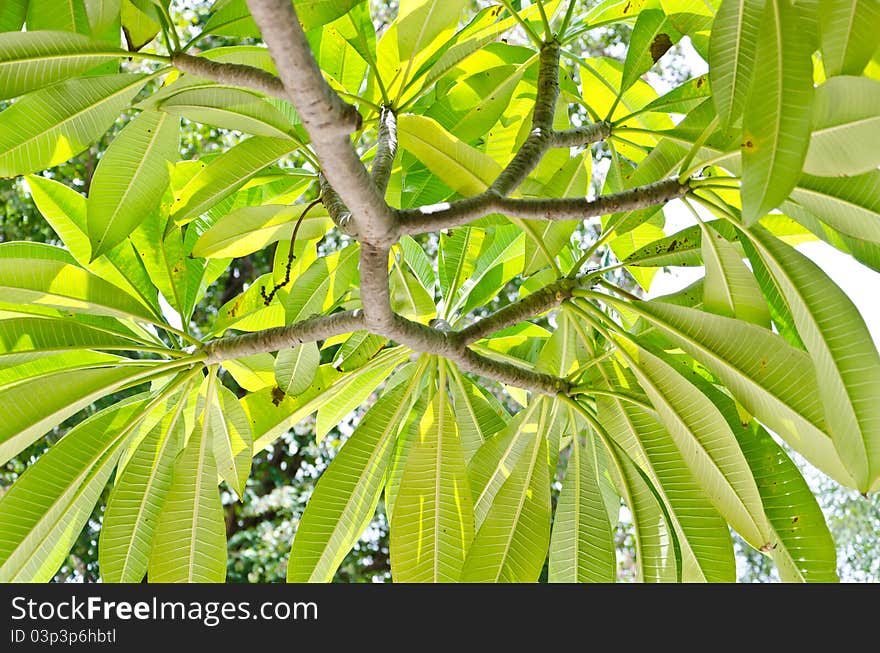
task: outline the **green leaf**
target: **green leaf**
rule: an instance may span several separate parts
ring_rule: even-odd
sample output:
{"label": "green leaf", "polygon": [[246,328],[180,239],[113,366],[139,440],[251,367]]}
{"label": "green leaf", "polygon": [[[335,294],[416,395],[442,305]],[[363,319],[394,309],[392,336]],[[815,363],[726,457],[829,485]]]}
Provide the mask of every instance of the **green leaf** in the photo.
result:
{"label": "green leaf", "polygon": [[743,112],[757,68],[756,61],[760,35],[765,3],[772,0],[723,0],[716,14],[709,39],[709,65],[713,99],[722,127],[732,125]]}
{"label": "green leaf", "polygon": [[218,471],[212,451],[211,420],[203,413],[200,423],[190,437],[186,447],[174,463],[171,484],[157,522],[148,564],[148,578],[150,582],[159,583],[224,582],[226,574],[226,543],[224,515],[217,484]]}
{"label": "green leaf", "polygon": [[[846,235],[880,244],[880,171],[872,171],[855,177],[835,178],[814,177],[806,174],[802,176],[791,196],[799,205],[835,229]],[[794,210],[790,212],[796,219],[803,220]]]}
{"label": "green leaf", "polygon": [[219,474],[240,497],[244,497],[244,488],[250,472],[253,449],[252,434],[247,416],[233,393],[217,381],[215,376],[208,376],[206,390],[206,402],[202,428],[212,441],[213,455]]}
{"label": "green leaf", "polygon": [[742,189],[743,217],[747,226],[754,224],[771,210],[779,206],[794,188],[799,178],[809,145],[813,95],[812,44],[801,33],[801,23],[795,9],[785,0],[767,0],[762,20],[761,45],[756,56],[755,77],[744,111],[742,161]]}
{"label": "green leaf", "polygon": [[434,393],[433,399],[420,419],[418,434],[411,446],[395,503],[390,539],[391,566],[397,582],[455,582],[459,580],[467,552],[474,535],[473,509],[464,456],[451,407],[442,382],[441,390]]}
{"label": "green leaf", "polygon": [[803,171],[814,175],[833,177],[845,177],[876,171],[880,161],[880,81],[863,77],[842,76],[829,79],[817,88],[813,111],[812,136]]}
{"label": "green leaf", "polygon": [[306,390],[313,383],[320,361],[320,353],[316,342],[304,343],[279,351],[275,361],[274,372],[278,387],[286,394],[290,396],[297,396]]}
{"label": "green leaf", "polygon": [[271,354],[264,352],[249,356],[223,361],[222,366],[235,380],[238,385],[249,392],[255,392],[275,385],[274,366],[275,359]]}
{"label": "green leaf", "polygon": [[[260,33],[249,13],[245,0],[221,0],[214,5],[212,15],[204,29],[205,33],[246,37],[259,37]],[[336,19],[364,0],[295,0],[294,4],[299,21],[304,31],[312,30]]]}
{"label": "green leaf", "polygon": [[0,114],[0,177],[9,177],[42,170],[66,161],[78,154],[104,134],[149,78],[144,74],[114,74],[68,80],[42,88],[23,97]]}
{"label": "green leaf", "polygon": [[[0,426],[0,461],[4,464],[48,431],[96,400],[161,371],[162,367],[154,362],[129,362],[125,365],[73,371],[64,370],[34,378],[0,389],[0,400],[6,408],[4,418]],[[39,402],[32,401],[35,396],[42,397]]]}
{"label": "green leaf", "polygon": [[0,32],[16,32],[20,31],[25,19],[27,11],[28,0],[6,0],[0,7]]}
{"label": "green leaf", "polygon": [[140,583],[146,573],[154,532],[171,485],[174,460],[183,447],[187,429],[184,413],[189,403],[176,395],[166,404],[167,412],[138,445],[115,484],[108,500],[102,523],[99,544],[99,559],[102,582]]}
{"label": "green leaf", "polygon": [[132,244],[124,243],[91,262],[91,248],[86,231],[87,200],[74,190],[54,180],[37,176],[28,176],[27,182],[36,206],[64,243],[78,264],[103,279],[138,297],[149,306],[156,316],[161,315],[156,288]]}
{"label": "green leaf", "polygon": [[766,521],[758,492],[734,435],[715,406],[699,389],[661,358],[640,347],[634,355],[629,355],[633,372],[654,406],[661,420],[695,478],[718,511],[746,541],[759,548],[766,545],[769,540],[769,526]]}
{"label": "green leaf", "polygon": [[207,164],[202,163],[202,169],[181,189],[176,194],[172,210],[172,219],[178,224],[188,223],[240,188],[261,170],[275,162],[280,158],[298,149],[301,145],[298,141],[257,136],[253,136],[231,148]]}
{"label": "green leaf", "polygon": [[73,312],[136,318],[151,320],[150,311],[144,304],[97,276],[72,264],[58,261],[28,258],[0,258],[0,288],[6,301],[12,301],[26,305],[31,303]]}
{"label": "green leaf", "polygon": [[[193,256],[212,258],[237,257],[245,256],[261,249],[279,240],[289,240],[292,235],[294,227],[307,205],[299,204],[292,206],[267,205],[263,206],[246,206],[235,210],[224,216],[200,236],[193,250]],[[324,207],[315,207],[303,220],[297,233],[297,240],[315,240],[321,238],[333,225]]]}
{"label": "green leaf", "polygon": [[357,274],[359,247],[355,244],[316,260],[294,283],[285,306],[286,323],[291,324],[315,314],[322,314],[333,306],[349,289]]}
{"label": "green leaf", "polygon": [[54,0],[28,0],[27,28],[29,31],[46,30],[59,30],[87,34],[91,32],[88,20],[84,0],[69,0],[60,4]]}
{"label": "green leaf", "polygon": [[783,582],[837,582],[835,545],[814,495],[796,467],[783,450],[761,426],[752,421],[750,428],[740,430],[737,434],[744,454],[748,460],[763,500],[766,513],[778,538],[778,545],[769,552],[775,563]]}
{"label": "green leaf", "polygon": [[819,25],[823,66],[827,76],[861,74],[877,49],[877,36],[876,27],[880,18],[880,12],[874,0],[819,0],[819,11],[821,18]]}
{"label": "green leaf", "polygon": [[564,479],[555,514],[549,552],[549,582],[613,582],[616,576],[616,559],[611,527],[599,484],[602,473],[592,435],[588,435],[583,445],[578,437],[574,436]]}
{"label": "green leaf", "polygon": [[129,123],[112,142],[103,155],[95,171],[87,204],[87,230],[91,246],[91,260],[96,259],[123,241],[139,225],[143,218],[157,207],[169,182],[168,163],[178,159],[179,120],[161,112],[145,111]]}
{"label": "green leaf", "polygon": [[287,575],[288,582],[329,582],[344,558],[367,527],[374,514],[382,489],[396,437],[411,406],[422,380],[417,374],[385,394],[367,412],[345,444],[319,479],[297,528],[291,551]]}
{"label": "green leaf", "polygon": [[662,10],[656,9],[646,9],[639,13],[632,31],[623,70],[621,84],[621,93],[629,89],[636,80],[653,67],[659,60],[681,37],[680,32],[671,24]]}
{"label": "green leaf", "polygon": [[796,250],[781,242],[760,226],[751,228],[752,240],[776,281],[790,308],[799,333],[813,361],[819,380],[819,394],[831,437],[842,461],[860,491],[866,492],[880,487],[880,404],[876,400],[876,388],[880,387],[880,357],[860,313],[847,296],[818,266]]}
{"label": "green leaf", "polygon": [[21,32],[13,31],[0,34],[0,99],[13,98],[80,74],[110,60],[126,57],[125,51],[92,40],[82,35],[68,32],[36,31]]}
{"label": "green leaf", "polygon": [[475,195],[485,190],[501,171],[500,165],[487,155],[466,144],[447,131],[437,122],[427,117],[405,114],[398,118],[398,135],[400,147],[416,156],[435,175],[457,192],[464,196]]}
{"label": "green leaf", "polygon": [[[162,25],[154,19],[158,17],[157,12],[147,13],[137,6],[130,0],[123,0],[120,13],[121,25],[129,51],[138,51],[152,41],[160,31]],[[154,4],[151,9],[158,9]]]}
{"label": "green leaf", "polygon": [[157,108],[164,112],[200,123],[238,131],[248,134],[276,138],[289,138],[295,135],[294,125],[276,108],[269,102],[258,95],[238,88],[227,88],[214,86],[188,88],[159,103]]}
{"label": "green leaf", "polygon": [[[728,527],[692,474],[668,432],[659,421],[656,413],[629,401],[600,395],[597,400],[598,414],[610,435],[625,451],[635,464],[643,470],[652,481],[668,510],[669,521],[677,534],[681,550],[681,577],[684,582],[734,582],[736,571],[732,542]],[[666,578],[672,570],[671,560],[666,556],[653,553],[650,576],[657,579]],[[645,507],[654,517],[647,520],[645,537],[661,539],[663,529],[668,528],[656,514],[648,500]],[[601,370],[607,383],[617,391],[633,390],[618,382],[613,384],[611,371],[602,366]],[[619,375],[614,371],[614,377],[630,380],[632,375]]]}
{"label": "green leaf", "polygon": [[820,394],[820,385],[808,355],[789,344],[781,337],[765,329],[737,320],[711,315],[696,309],[651,301],[627,304],[627,308],[634,311],[658,327],[677,345],[713,372],[749,412],[760,419],[821,470],[841,483],[852,487],[854,482],[834,449],[821,407],[814,399]]}
{"label": "green leaf", "polygon": [[512,421],[505,430],[486,442],[474,457],[469,468],[474,501],[477,530],[461,575],[462,582],[536,582],[545,561],[550,538],[550,523],[551,513],[549,479],[547,472],[547,441],[543,434],[527,427],[541,402],[533,402]]}
{"label": "green leaf", "polygon": [[504,428],[506,423],[504,408],[493,406],[477,385],[461,374],[456,366],[449,364],[450,376],[450,386],[455,408],[455,418],[466,462],[470,461],[473,456],[485,441]]}
{"label": "green leaf", "polygon": [[92,349],[132,351],[140,349],[143,344],[115,333],[69,319],[65,319],[34,316],[0,319],[0,369],[25,354],[41,354]]}
{"label": "green leaf", "polygon": [[704,284],[703,307],[708,312],[735,318],[769,328],[771,319],[765,298],[750,269],[744,264],[742,255],[722,234],[701,224],[702,229],[701,252],[706,271]]}
{"label": "green leaf", "polygon": [[0,500],[0,520],[3,536],[0,540],[0,582],[48,582],[61,565],[92,512],[122,451],[122,446],[136,423],[146,401],[140,396],[123,401],[92,416],[75,427],[36,462],[9,488]]}
{"label": "green leaf", "polygon": [[[356,370],[362,367],[380,350],[389,342],[384,338],[365,331],[352,333],[339,348],[334,357],[332,366],[343,372],[348,372]],[[324,348],[329,345],[325,340]]]}

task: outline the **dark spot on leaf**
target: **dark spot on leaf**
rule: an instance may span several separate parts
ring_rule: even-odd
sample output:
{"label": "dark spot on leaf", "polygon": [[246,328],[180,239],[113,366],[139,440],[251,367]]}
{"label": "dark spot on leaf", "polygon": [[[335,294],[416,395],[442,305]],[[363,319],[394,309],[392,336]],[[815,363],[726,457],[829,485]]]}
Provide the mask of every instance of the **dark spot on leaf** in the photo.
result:
{"label": "dark spot on leaf", "polygon": [[700,88],[705,84],[706,80],[705,76],[702,76],[697,79],[696,84],[696,88]]}
{"label": "dark spot on leaf", "polygon": [[632,4],[631,2],[627,2],[622,12],[623,14],[627,14],[630,10],[632,6]]}
{"label": "dark spot on leaf", "polygon": [[799,521],[799,517],[797,516],[796,516],[792,518],[792,522],[795,523],[797,523]]}
{"label": "dark spot on leaf", "polygon": [[272,402],[276,407],[279,406],[285,397],[284,391],[280,387],[276,386],[272,388],[271,393]]}
{"label": "dark spot on leaf", "polygon": [[672,43],[668,34],[660,33],[653,40],[650,47],[651,56],[654,63],[655,63],[672,47]]}
{"label": "dark spot on leaf", "polygon": [[755,146],[751,140],[746,140],[742,145],[742,147],[747,149],[751,149]]}

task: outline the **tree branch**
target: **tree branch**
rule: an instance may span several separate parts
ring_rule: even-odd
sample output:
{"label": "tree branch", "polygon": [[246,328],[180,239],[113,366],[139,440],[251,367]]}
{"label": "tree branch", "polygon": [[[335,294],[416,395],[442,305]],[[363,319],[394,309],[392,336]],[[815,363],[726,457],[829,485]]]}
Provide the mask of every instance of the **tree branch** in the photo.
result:
{"label": "tree branch", "polygon": [[680,183],[676,177],[588,200],[584,198],[553,198],[549,199],[517,198],[507,198],[487,193],[454,202],[397,211],[401,233],[414,235],[456,227],[495,213],[499,213],[516,217],[546,220],[579,220],[624,211],[635,210],[667,202],[682,196],[688,192],[689,185]]}
{"label": "tree branch", "polygon": [[171,62],[178,70],[207,79],[221,83],[249,88],[277,98],[288,99],[284,86],[279,78],[261,69],[252,66],[230,63],[221,63],[201,57],[196,57],[181,52],[172,56]]}
{"label": "tree branch", "polygon": [[380,195],[385,196],[397,150],[397,128],[396,115],[391,107],[382,107],[379,120],[377,144],[371,172],[372,178]]}
{"label": "tree branch", "polygon": [[277,351],[304,343],[322,340],[338,335],[364,329],[365,325],[362,312],[356,310],[337,313],[327,316],[312,317],[288,326],[278,327],[241,335],[229,336],[213,340],[205,345],[202,350],[208,356],[204,364],[209,365],[260,353]]}
{"label": "tree branch", "polygon": [[600,121],[579,127],[566,130],[552,132],[551,146],[556,147],[573,147],[590,145],[604,140],[610,137],[612,130],[612,126],[610,122],[606,121]]}
{"label": "tree branch", "polygon": [[532,120],[532,130],[519,150],[490,187],[490,193],[506,195],[517,188],[540,161],[553,140],[553,120],[559,93],[559,43],[554,40],[543,45],[540,55],[537,92]]}
{"label": "tree branch", "polygon": [[536,291],[517,301],[512,303],[458,331],[457,336],[462,343],[467,345],[486,337],[502,329],[509,327],[546,312],[559,305],[566,299],[572,296],[573,289],[580,285],[580,280],[563,278]]}
{"label": "tree branch", "polygon": [[354,107],[342,101],[326,82],[314,58],[295,11],[293,3],[288,0],[246,0],[251,14],[259,28],[279,72],[279,76],[309,135],[323,172],[344,203],[352,212],[355,233],[362,239],[366,239],[378,245],[391,245],[397,239],[395,214],[389,208],[370,178],[350,140],[350,134],[360,128],[361,116]]}

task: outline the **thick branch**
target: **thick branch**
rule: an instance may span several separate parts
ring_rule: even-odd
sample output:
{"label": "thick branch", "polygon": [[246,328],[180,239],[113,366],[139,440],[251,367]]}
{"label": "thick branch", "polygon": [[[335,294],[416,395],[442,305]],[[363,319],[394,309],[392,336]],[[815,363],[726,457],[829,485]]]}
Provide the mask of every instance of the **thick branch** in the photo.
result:
{"label": "thick branch", "polygon": [[283,327],[278,327],[252,333],[221,338],[211,341],[204,346],[203,352],[207,354],[205,365],[219,363],[225,360],[253,355],[258,353],[279,351],[302,343],[326,339],[338,335],[364,329],[365,324],[361,310],[356,310],[309,318],[295,324]]}
{"label": "thick branch", "polygon": [[252,66],[230,63],[221,63],[201,57],[196,57],[183,53],[179,53],[172,56],[172,63],[177,69],[187,73],[224,84],[239,86],[252,89],[282,99],[289,99],[279,78],[261,69]]}
{"label": "thick branch", "polygon": [[506,195],[517,188],[537,165],[550,145],[553,137],[553,121],[556,105],[559,95],[559,43],[554,41],[544,44],[540,53],[538,85],[532,120],[532,131],[514,157],[490,187],[490,192],[502,195]]}
{"label": "thick branch", "polygon": [[510,216],[517,217],[548,220],[563,220],[582,219],[625,211],[637,210],[664,203],[685,195],[689,189],[688,184],[681,184],[677,178],[673,178],[599,197],[593,200],[577,198],[541,199],[520,199],[500,198],[496,200],[497,211]]}
{"label": "thick branch", "polygon": [[636,210],[664,203],[683,196],[688,190],[688,185],[680,183],[676,177],[650,184],[599,197],[592,200],[584,198],[560,198],[542,199],[506,198],[487,193],[455,202],[398,211],[401,233],[415,235],[460,226],[494,213],[499,213],[516,217],[546,220],[579,220],[623,211]]}
{"label": "thick branch", "polygon": [[292,3],[288,0],[248,0],[247,4],[275,63],[284,86],[302,121],[328,181],[339,194],[343,202],[352,212],[355,232],[359,239],[366,240],[378,245],[389,245],[396,240],[395,215],[387,206],[365,169],[350,140],[350,134],[360,127],[360,116],[354,107],[342,101],[326,82],[315,60]]}
{"label": "thick branch", "polygon": [[391,107],[383,107],[379,119],[378,133],[376,151],[373,162],[371,173],[372,178],[380,195],[384,197],[389,182],[398,145],[396,115]]}
{"label": "thick branch", "polygon": [[500,330],[541,314],[557,306],[572,295],[572,290],[579,285],[580,281],[576,279],[561,279],[556,282],[548,285],[472,324],[457,332],[458,339],[464,344],[470,344]]}
{"label": "thick branch", "polygon": [[561,131],[554,131],[552,134],[551,145],[554,147],[573,147],[590,145],[604,140],[610,137],[612,129],[611,123],[606,121],[601,121],[579,127]]}

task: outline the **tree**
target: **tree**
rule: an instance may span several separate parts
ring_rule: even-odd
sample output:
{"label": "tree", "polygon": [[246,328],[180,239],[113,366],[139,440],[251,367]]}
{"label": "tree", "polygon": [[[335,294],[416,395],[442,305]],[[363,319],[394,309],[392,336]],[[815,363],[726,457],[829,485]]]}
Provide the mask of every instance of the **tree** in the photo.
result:
{"label": "tree", "polygon": [[[112,476],[99,544],[100,576],[110,581],[218,581],[226,578],[226,534],[218,481],[241,496],[254,455],[312,412],[318,442],[359,404],[369,408],[316,485],[292,542],[287,579],[329,581],[382,502],[389,521],[391,574],[399,581],[535,581],[545,568],[550,581],[612,581],[615,571],[614,533],[621,497],[631,513],[640,580],[734,580],[731,529],[774,562],[782,580],[835,581],[835,547],[815,498],[777,437],[836,482],[864,493],[880,489],[880,359],[862,318],[846,295],[793,244],[819,238],[878,269],[880,56],[872,36],[880,14],[871,0],[827,2],[820,31],[817,2],[604,2],[585,10],[576,2],[503,3],[475,9],[463,0],[406,0],[378,38],[365,1],[218,0],[203,31],[249,42],[195,51],[202,34],[183,44],[166,2],[72,3],[62,12],[33,0],[0,9],[0,98],[15,100],[0,114],[0,176],[25,176],[34,202],[65,247],[23,241],[0,243],[0,403],[0,458],[5,462],[102,397],[117,398],[72,428],[21,475],[0,500],[0,579],[47,580],[55,573]],[[643,77],[685,36],[710,68],[659,97]],[[219,307],[202,299],[232,262],[276,244],[273,267]],[[64,183],[63,175],[34,175],[67,161],[98,141],[124,111],[130,118],[101,154],[85,196]],[[703,265],[706,277],[678,294],[644,301],[631,282],[647,288],[658,267]],[[624,60],[578,56],[569,46],[604,26],[632,26]],[[198,151],[193,160],[180,160],[181,119],[230,130],[222,152]],[[695,225],[672,235],[662,231],[664,206],[692,211]],[[554,507],[550,485],[562,482]]]}

